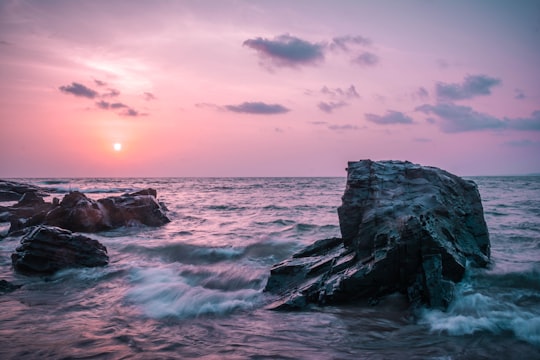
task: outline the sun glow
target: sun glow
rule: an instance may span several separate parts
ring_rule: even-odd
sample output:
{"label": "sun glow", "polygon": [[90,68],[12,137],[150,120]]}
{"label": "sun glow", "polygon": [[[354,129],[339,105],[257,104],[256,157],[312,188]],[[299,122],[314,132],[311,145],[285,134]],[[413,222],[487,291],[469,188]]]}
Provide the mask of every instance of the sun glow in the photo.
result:
{"label": "sun glow", "polygon": [[119,151],[123,150],[122,149],[122,144],[120,143],[114,143],[113,145],[113,149],[118,152]]}

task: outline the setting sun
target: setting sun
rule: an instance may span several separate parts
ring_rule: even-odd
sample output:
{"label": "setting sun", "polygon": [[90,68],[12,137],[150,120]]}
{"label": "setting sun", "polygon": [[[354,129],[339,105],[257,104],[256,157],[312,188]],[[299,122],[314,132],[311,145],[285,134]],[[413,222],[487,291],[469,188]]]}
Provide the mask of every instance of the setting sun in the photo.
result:
{"label": "setting sun", "polygon": [[120,143],[114,143],[113,145],[113,149],[116,151],[121,151],[122,149],[122,144]]}

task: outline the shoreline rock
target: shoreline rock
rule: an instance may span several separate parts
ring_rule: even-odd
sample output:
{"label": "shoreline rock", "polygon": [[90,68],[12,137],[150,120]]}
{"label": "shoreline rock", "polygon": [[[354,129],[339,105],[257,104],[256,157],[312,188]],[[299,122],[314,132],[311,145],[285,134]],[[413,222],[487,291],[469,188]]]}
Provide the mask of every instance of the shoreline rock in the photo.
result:
{"label": "shoreline rock", "polygon": [[13,267],[17,272],[28,275],[45,275],[52,274],[59,270],[69,268],[92,267],[104,266],[108,264],[109,260],[106,247],[96,240],[79,234],[74,234],[70,231],[56,227],[46,226],[41,225],[33,228],[25,235],[22,237],[20,246],[17,247],[11,258]]}
{"label": "shoreline rock", "polygon": [[312,303],[322,305],[353,301],[357,299],[374,299],[396,292],[406,294],[411,304],[425,304],[434,308],[445,310],[453,299],[455,284],[463,278],[467,262],[473,266],[484,267],[488,265],[490,256],[490,243],[479,192],[474,182],[465,180],[438,168],[417,165],[409,162],[361,160],[349,163],[346,187],[338,213],[342,238],[320,240],[272,268],[265,291],[279,295],[279,299],[268,307],[272,309],[301,309]]}

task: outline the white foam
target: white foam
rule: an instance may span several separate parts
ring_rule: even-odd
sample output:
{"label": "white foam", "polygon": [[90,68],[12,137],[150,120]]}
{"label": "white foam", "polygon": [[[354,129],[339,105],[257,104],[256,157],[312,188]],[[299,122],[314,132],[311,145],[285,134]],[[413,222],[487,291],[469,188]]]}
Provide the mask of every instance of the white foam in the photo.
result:
{"label": "white foam", "polygon": [[131,275],[131,280],[133,287],[127,292],[126,297],[128,301],[139,306],[146,316],[154,318],[173,317],[183,318],[196,317],[203,315],[222,315],[238,309],[248,309],[254,307],[261,295],[261,291],[254,289],[244,289],[229,291],[207,288],[189,281],[190,279],[182,277],[178,272],[170,268],[145,268],[134,270]]}
{"label": "white foam", "polygon": [[455,300],[446,312],[424,308],[420,313],[420,323],[429,326],[432,332],[445,333],[455,336],[468,335],[484,331],[499,334],[505,332],[511,332],[518,338],[537,346],[540,346],[540,315],[506,301],[471,291],[467,284],[458,286],[458,294]]}

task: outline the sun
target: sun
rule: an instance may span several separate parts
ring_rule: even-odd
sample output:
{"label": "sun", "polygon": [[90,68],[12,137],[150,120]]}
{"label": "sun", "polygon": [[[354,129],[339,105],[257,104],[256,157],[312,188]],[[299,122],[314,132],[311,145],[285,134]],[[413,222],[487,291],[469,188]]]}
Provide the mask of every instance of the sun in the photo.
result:
{"label": "sun", "polygon": [[120,143],[114,143],[113,145],[113,149],[118,152],[119,151],[123,150],[122,149],[122,144]]}

